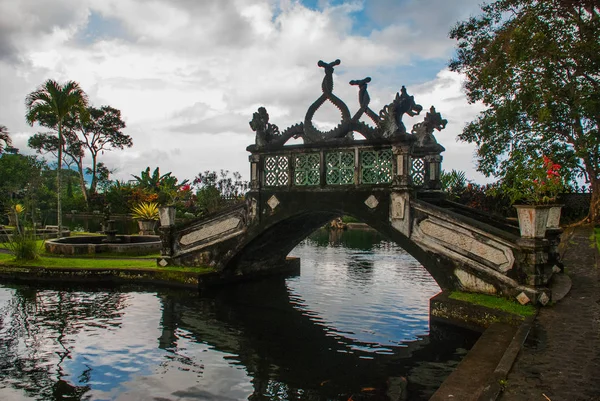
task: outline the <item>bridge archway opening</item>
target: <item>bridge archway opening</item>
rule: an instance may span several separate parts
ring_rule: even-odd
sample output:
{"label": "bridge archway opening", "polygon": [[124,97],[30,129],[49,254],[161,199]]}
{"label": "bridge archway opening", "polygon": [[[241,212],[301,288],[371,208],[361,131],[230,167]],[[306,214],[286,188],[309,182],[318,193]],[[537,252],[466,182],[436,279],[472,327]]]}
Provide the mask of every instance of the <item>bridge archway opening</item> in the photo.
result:
{"label": "bridge archway opening", "polygon": [[397,245],[422,265],[442,289],[451,288],[452,282],[445,267],[440,266],[440,261],[432,257],[409,239],[375,216],[363,215],[359,213],[345,212],[339,209],[324,208],[296,213],[285,218],[279,219],[270,224],[244,245],[226,265],[224,271],[236,271],[241,273],[264,270],[281,263],[298,244],[314,232],[340,216],[348,215],[365,224],[376,231],[385,238]]}

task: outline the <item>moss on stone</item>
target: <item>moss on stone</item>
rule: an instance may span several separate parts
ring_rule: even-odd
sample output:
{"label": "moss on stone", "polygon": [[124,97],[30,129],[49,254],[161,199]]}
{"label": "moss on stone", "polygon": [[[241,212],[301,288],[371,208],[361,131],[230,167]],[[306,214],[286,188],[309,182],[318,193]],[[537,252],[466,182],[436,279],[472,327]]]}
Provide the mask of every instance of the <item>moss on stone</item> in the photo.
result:
{"label": "moss on stone", "polygon": [[452,292],[449,296],[450,299],[459,300],[486,307],[522,316],[532,316],[536,311],[536,307],[529,305],[524,305],[502,298],[490,295],[473,293],[459,292]]}

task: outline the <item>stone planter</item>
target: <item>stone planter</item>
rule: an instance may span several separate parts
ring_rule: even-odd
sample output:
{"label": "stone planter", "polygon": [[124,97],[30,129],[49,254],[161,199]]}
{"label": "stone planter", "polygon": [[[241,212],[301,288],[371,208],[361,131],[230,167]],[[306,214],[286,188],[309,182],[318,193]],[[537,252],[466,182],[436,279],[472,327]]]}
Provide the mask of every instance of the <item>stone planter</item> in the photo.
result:
{"label": "stone planter", "polygon": [[175,224],[175,216],[176,210],[174,206],[164,206],[158,208],[159,212],[160,219],[160,223],[162,227],[166,227],[171,226]]}
{"label": "stone planter", "polygon": [[513,205],[517,210],[520,232],[522,238],[544,238],[545,236],[550,208],[550,205]]}
{"label": "stone planter", "polygon": [[138,220],[138,225],[140,230],[139,234],[142,235],[154,235],[155,233],[155,228],[157,221],[155,220],[140,220],[142,219]]}
{"label": "stone planter", "polygon": [[550,229],[559,229],[560,227],[560,222],[561,212],[563,205],[550,205],[550,206],[547,223],[547,228]]}

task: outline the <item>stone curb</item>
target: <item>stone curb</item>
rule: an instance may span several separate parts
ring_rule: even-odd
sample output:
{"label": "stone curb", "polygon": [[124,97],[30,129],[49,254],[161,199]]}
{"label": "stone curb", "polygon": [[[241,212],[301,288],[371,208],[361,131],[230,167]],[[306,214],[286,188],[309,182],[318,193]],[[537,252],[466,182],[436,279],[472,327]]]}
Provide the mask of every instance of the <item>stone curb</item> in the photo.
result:
{"label": "stone curb", "polygon": [[487,384],[477,398],[477,401],[495,401],[503,391],[504,386],[502,383],[507,377],[524,343],[528,336],[537,314],[537,311],[536,314],[525,319],[518,329],[493,373],[489,379]]}

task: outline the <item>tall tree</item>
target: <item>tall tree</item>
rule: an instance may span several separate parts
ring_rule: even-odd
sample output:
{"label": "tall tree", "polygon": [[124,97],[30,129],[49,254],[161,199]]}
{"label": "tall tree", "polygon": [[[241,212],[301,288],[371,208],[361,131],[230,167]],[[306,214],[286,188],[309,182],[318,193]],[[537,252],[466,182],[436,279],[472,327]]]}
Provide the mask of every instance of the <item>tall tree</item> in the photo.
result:
{"label": "tall tree", "polygon": [[[7,127],[3,125],[0,125],[0,154],[2,154],[4,150],[5,147],[11,146],[12,143]],[[4,142],[4,145],[1,143]]]}
{"label": "tall tree", "polygon": [[[63,124],[63,133],[65,144],[63,150],[70,162],[75,164],[80,175],[80,185],[85,196],[86,203],[89,200],[85,184],[85,173],[91,176],[89,195],[96,193],[100,174],[105,172],[99,170],[99,155],[112,149],[121,149],[132,146],[132,138],[121,131],[127,126],[122,119],[120,110],[107,106],[103,106],[100,108],[90,107],[86,109],[85,119],[81,119],[76,115],[67,117]],[[29,139],[28,145],[39,153],[56,153],[58,146],[58,141],[52,133],[38,133]],[[39,124],[52,129],[57,129],[57,122],[55,116],[51,114],[40,115]],[[91,164],[90,168],[84,168],[86,152],[91,155]]]}
{"label": "tall tree", "polygon": [[[62,149],[62,162],[67,165],[68,170],[74,164],[77,168],[79,184],[86,204],[88,203],[88,197],[85,183],[84,168],[83,160],[85,155],[83,144],[77,137],[77,135],[65,126],[63,126],[63,137],[64,141]],[[50,153],[58,157],[59,143],[58,139],[53,132],[47,132],[45,133],[37,133],[30,137],[28,141],[28,146],[36,150],[36,152],[41,154]],[[40,120],[40,124],[46,126],[46,124]]]}
{"label": "tall tree", "polygon": [[84,113],[87,106],[88,98],[84,91],[80,88],[79,84],[73,81],[69,81],[63,85],[53,80],[49,79],[36,90],[25,97],[27,110],[26,117],[26,121],[31,125],[38,121],[49,114],[54,115],[57,123],[58,141],[57,192],[57,211],[58,235],[62,236],[61,183],[62,151],[64,142],[63,137],[63,124],[67,116],[71,116]]}
{"label": "tall tree", "polygon": [[81,141],[86,149],[90,152],[92,159],[90,170],[92,179],[90,186],[91,193],[95,193],[97,188],[98,182],[100,177],[98,172],[105,173],[105,171],[100,171],[100,166],[98,162],[98,155],[112,149],[122,149],[133,145],[132,138],[121,131],[127,126],[121,118],[121,111],[109,106],[102,106],[100,109],[92,107],[88,108],[89,119],[80,122],[80,131],[82,135]]}
{"label": "tall tree", "polygon": [[450,69],[466,75],[465,89],[469,102],[481,102],[487,107],[476,120],[468,124],[459,138],[477,145],[478,170],[487,175],[501,177],[506,183],[515,178],[515,172],[524,171],[526,165],[545,154],[574,174],[569,179],[583,178],[592,188],[592,201],[589,217],[597,222],[600,217],[600,59],[600,4],[595,0],[498,0],[482,7],[482,14],[459,23],[451,30],[450,37],[458,41],[457,55],[450,63]]}

